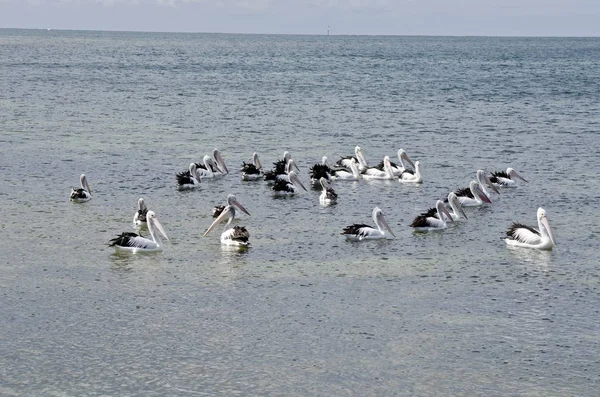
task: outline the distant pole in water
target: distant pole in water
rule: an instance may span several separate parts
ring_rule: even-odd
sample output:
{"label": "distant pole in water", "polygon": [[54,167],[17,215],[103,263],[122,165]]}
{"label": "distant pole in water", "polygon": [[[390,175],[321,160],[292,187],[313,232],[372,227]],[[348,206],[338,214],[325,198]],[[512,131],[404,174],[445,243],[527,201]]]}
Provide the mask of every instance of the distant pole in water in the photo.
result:
{"label": "distant pole in water", "polygon": [[327,36],[329,36],[330,28],[330,27],[328,24],[327,31]]}

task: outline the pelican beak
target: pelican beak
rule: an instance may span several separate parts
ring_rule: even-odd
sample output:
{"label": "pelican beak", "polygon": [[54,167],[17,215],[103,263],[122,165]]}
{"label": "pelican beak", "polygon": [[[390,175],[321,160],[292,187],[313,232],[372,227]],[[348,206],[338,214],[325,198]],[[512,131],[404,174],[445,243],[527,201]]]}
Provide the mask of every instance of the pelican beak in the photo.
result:
{"label": "pelican beak", "polygon": [[200,182],[201,182],[201,179],[198,169],[194,169],[194,175],[197,181]]}
{"label": "pelican beak", "polygon": [[379,214],[381,224],[388,230],[393,237],[396,237],[392,230],[391,229],[384,216],[382,215],[384,214]]}
{"label": "pelican beak", "polygon": [[476,192],[479,197],[482,201],[486,203],[491,204],[492,202],[488,196],[482,191],[480,187],[477,187]]}
{"label": "pelican beak", "polygon": [[541,220],[542,225],[544,226],[552,243],[555,247],[557,247],[552,231],[548,222],[547,218],[544,216]]}
{"label": "pelican beak", "polygon": [[241,211],[250,216],[250,214],[244,207],[237,199],[236,199],[232,201],[233,206],[234,205],[241,210]]}
{"label": "pelican beak", "polygon": [[528,182],[528,180],[527,180],[521,176],[514,170],[512,170],[510,175],[512,176],[510,177],[514,177],[519,179],[525,182]]}
{"label": "pelican beak", "polygon": [[488,187],[489,187],[497,193],[500,194],[500,192],[496,186],[492,183],[488,176],[484,175],[484,180],[486,183]]}
{"label": "pelican beak", "polygon": [[152,220],[158,231],[164,236],[166,240],[170,240],[169,239],[163,227],[156,217],[152,219],[154,220]]}
{"label": "pelican beak", "polygon": [[260,161],[258,155],[255,155],[254,158],[254,163],[256,168],[258,169],[262,169],[262,166]]}
{"label": "pelican beak", "polygon": [[219,151],[215,149],[213,156],[217,164],[217,168],[223,173],[226,174],[229,172],[222,157],[220,152]]}
{"label": "pelican beak", "polygon": [[401,155],[402,160],[406,161],[408,163],[412,166],[413,170],[415,168],[415,164],[414,163],[404,151]]}
{"label": "pelican beak", "polygon": [[456,208],[460,211],[461,215],[466,219],[468,219],[468,218],[461,205],[460,204],[460,203],[457,199],[457,204]]}
{"label": "pelican beak", "polygon": [[356,153],[355,153],[358,160],[358,163],[361,165],[365,165],[366,163],[366,161],[363,154],[361,149],[359,148],[360,149],[356,150]]}
{"label": "pelican beak", "polygon": [[204,237],[208,235],[210,231],[212,231],[215,227],[216,226],[230,216],[231,207],[227,206],[220,215],[216,218],[203,235],[202,237]]}
{"label": "pelican beak", "polygon": [[308,192],[308,191],[304,185],[302,183],[295,173],[290,173],[289,177],[290,179],[290,183],[291,181],[294,185],[299,186],[303,189]]}
{"label": "pelican beak", "polygon": [[288,172],[294,169],[296,169],[296,171],[300,172],[300,171],[297,165],[293,159],[289,159],[287,164],[288,168]]}

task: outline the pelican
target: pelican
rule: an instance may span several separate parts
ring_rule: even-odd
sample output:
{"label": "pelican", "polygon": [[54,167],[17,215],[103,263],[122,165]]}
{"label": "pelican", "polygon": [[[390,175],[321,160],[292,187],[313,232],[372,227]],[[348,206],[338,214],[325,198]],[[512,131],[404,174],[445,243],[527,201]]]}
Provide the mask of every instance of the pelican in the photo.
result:
{"label": "pelican", "polygon": [[515,222],[511,225],[506,234],[509,237],[505,239],[506,244],[510,246],[546,250],[551,250],[553,246],[556,246],[555,240],[547,219],[545,210],[540,207],[537,211],[538,229],[537,229]]}
{"label": "pelican", "polygon": [[402,183],[422,183],[422,178],[420,170],[420,163],[421,162],[417,161],[414,164],[415,170],[414,174],[406,170],[401,173],[399,177],[399,182]]}
{"label": "pelican", "polygon": [[239,202],[234,203],[236,204],[226,206],[220,215],[216,218],[203,235],[203,237],[207,236],[217,225],[227,219],[226,230],[221,235],[220,240],[223,245],[243,246],[249,246],[249,233],[245,227],[235,226],[231,228],[227,228],[235,217],[236,211],[235,207],[238,206],[239,209],[249,215],[249,214]]}
{"label": "pelican", "polygon": [[504,187],[516,187],[515,179],[519,179],[525,182],[529,182],[521,176],[512,168],[508,167],[505,171],[492,172],[492,175],[490,179],[492,183],[497,186]]}
{"label": "pelican", "polygon": [[351,159],[353,159],[357,162],[358,168],[361,173],[365,171],[368,167],[368,166],[361,149],[358,145],[355,148],[355,157],[349,156],[343,157],[335,163],[337,164],[335,165],[349,169],[350,165]]}
{"label": "pelican", "polygon": [[[222,173],[220,174],[226,174],[229,172],[220,152],[216,147],[212,152],[212,159],[216,165],[217,170],[213,169],[212,172],[218,171]],[[203,168],[203,165],[199,165],[199,168]]]}
{"label": "pelican", "polygon": [[146,217],[147,226],[152,239],[145,238],[135,233],[125,232],[109,241],[109,245],[114,247],[118,251],[125,251],[134,253],[141,252],[156,252],[162,250],[161,241],[159,236],[155,235],[154,230],[154,226],[168,241],[168,238],[162,226],[153,211],[148,211]]}
{"label": "pelican", "polygon": [[384,166],[384,170],[382,171],[375,168],[368,168],[364,173],[362,178],[366,179],[390,180],[395,178],[391,165],[389,156],[385,156],[383,160]]}
{"label": "pelican", "polygon": [[335,180],[358,181],[361,177],[358,167],[357,162],[353,157],[350,161],[350,168],[351,172],[344,170],[336,170],[332,171],[332,178]]}
{"label": "pelican", "polygon": [[198,172],[201,178],[211,178],[215,177],[215,169],[220,171],[219,167],[211,157],[207,155],[205,155],[201,164],[197,163],[196,164]]}
{"label": "pelican", "polygon": [[138,208],[133,217],[133,221],[134,225],[140,226],[141,225],[145,225],[147,221],[147,214],[148,210],[147,206],[146,206],[143,198],[139,198],[138,201]]}
{"label": "pelican", "polygon": [[[397,153],[399,160],[400,164],[391,163],[392,170],[395,176],[399,176],[404,173],[414,174],[414,172],[408,169],[405,164],[404,161],[411,165],[411,167],[415,168],[415,165],[412,160],[411,160],[403,149],[399,149]],[[384,164],[382,160],[375,168],[384,171]]]}
{"label": "pelican", "polygon": [[435,208],[433,208],[417,216],[410,225],[416,232],[425,232],[435,230],[441,230],[447,228],[446,218],[452,222],[454,221],[446,206],[443,201],[437,200]]}
{"label": "pelican", "polygon": [[311,183],[315,184],[320,182],[320,178],[324,178],[328,181],[332,180],[332,169],[328,166],[327,161],[327,157],[323,155],[322,161],[312,166],[310,169]]}
{"label": "pelican", "polygon": [[484,171],[480,169],[480,170],[477,171],[476,178],[480,185],[482,191],[489,197],[491,197],[491,193],[486,189],[486,186],[490,187],[493,191],[499,194],[500,194],[500,192],[497,188],[486,175]]}
{"label": "pelican", "polygon": [[248,181],[257,180],[262,178],[262,166],[259,159],[258,154],[255,152],[252,157],[252,163],[249,164],[244,162],[242,169],[242,181]]}
{"label": "pelican", "polygon": [[283,155],[283,159],[273,163],[274,167],[272,171],[268,171],[264,173],[264,179],[269,182],[273,182],[277,179],[277,175],[286,174],[286,169],[288,162],[292,159],[291,154],[286,150]]}
{"label": "pelican", "polygon": [[81,188],[72,188],[70,196],[70,201],[77,202],[79,203],[88,201],[92,198],[91,194],[91,190],[89,187],[85,174],[80,175],[80,182]]}
{"label": "pelican", "polygon": [[372,214],[372,217],[377,229],[365,224],[355,224],[345,227],[342,233],[348,240],[357,241],[361,241],[367,239],[386,239],[389,237],[388,233],[395,238],[395,236],[384,217],[382,210],[378,207],[374,207]]}
{"label": "pelican", "polygon": [[331,204],[337,201],[337,194],[329,185],[327,181],[324,177],[321,177],[319,181],[323,189],[319,199],[321,205],[326,205]]}
{"label": "pelican", "polygon": [[290,181],[282,180],[277,180],[271,189],[277,194],[291,194],[298,193],[301,187],[304,191],[308,191],[304,186],[294,171],[290,171],[288,175]]}
{"label": "pelican", "polygon": [[479,183],[473,179],[470,184],[468,188],[459,189],[455,193],[457,196],[461,205],[464,206],[480,206],[484,203],[493,203],[490,199],[482,190]]}
{"label": "pelican", "polygon": [[[235,207],[239,208],[240,210],[248,215],[250,215],[248,212],[232,193],[227,196],[227,206],[232,206],[233,210],[230,214],[234,218],[237,213]],[[212,211],[212,215],[215,219],[220,216],[226,207],[226,206],[215,206]]]}
{"label": "pelican", "polygon": [[463,218],[468,219],[465,213],[457,196],[454,192],[450,192],[448,196],[448,203],[453,211],[449,211],[449,212],[453,221],[457,221]]}
{"label": "pelican", "polygon": [[189,170],[180,173],[176,175],[178,189],[182,190],[187,189],[192,189],[200,186],[201,180],[199,173],[197,169],[196,163],[190,163]]}

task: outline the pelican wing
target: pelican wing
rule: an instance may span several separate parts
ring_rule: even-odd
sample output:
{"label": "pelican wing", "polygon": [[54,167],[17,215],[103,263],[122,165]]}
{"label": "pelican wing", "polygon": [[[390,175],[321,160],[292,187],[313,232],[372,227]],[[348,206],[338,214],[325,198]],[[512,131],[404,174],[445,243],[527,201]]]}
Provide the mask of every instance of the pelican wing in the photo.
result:
{"label": "pelican wing", "polygon": [[330,167],[326,165],[322,164],[314,164],[310,169],[310,174],[311,178],[318,181],[321,177],[322,177],[328,180],[330,179],[330,175],[332,171]]}
{"label": "pelican wing", "polygon": [[[474,197],[470,189],[471,188],[462,188],[455,192],[456,196],[461,197],[465,197],[474,198]],[[444,201],[444,202],[448,202],[447,197]]]}
{"label": "pelican wing", "polygon": [[288,181],[280,179],[277,179],[274,184],[272,188],[272,190],[280,192],[285,192],[294,193],[295,189],[293,185]]}
{"label": "pelican wing", "polygon": [[332,188],[327,188],[326,191],[326,198],[332,200],[332,201],[337,200],[338,195],[337,194]]}
{"label": "pelican wing", "polygon": [[149,249],[156,248],[156,243],[135,233],[128,232],[124,232],[115,238],[111,239],[109,242],[109,246],[114,246],[129,247],[134,248]]}
{"label": "pelican wing", "polygon": [[541,235],[539,231],[529,226],[514,222],[510,227],[506,233],[509,238],[525,244],[535,244],[539,243],[541,239]]}
{"label": "pelican wing", "polygon": [[212,217],[215,218],[219,217],[219,216],[223,211],[225,208],[225,206],[221,206],[217,205],[212,210]]}
{"label": "pelican wing", "polygon": [[222,238],[237,241],[244,243],[248,243],[250,235],[246,228],[239,226],[234,227],[227,230],[222,234]]}
{"label": "pelican wing", "polygon": [[146,222],[146,218],[148,210],[147,207],[142,208],[144,209],[139,210],[136,212],[137,216],[137,220],[141,222]]}
{"label": "pelican wing", "polygon": [[72,188],[72,193],[71,191],[70,199],[86,199],[90,197],[90,195],[85,189],[81,188]]}
{"label": "pelican wing", "polygon": [[190,172],[188,171],[181,172],[176,175],[176,177],[178,185],[193,184],[194,184],[194,182]]}
{"label": "pelican wing", "polygon": [[242,169],[242,173],[244,173],[250,175],[258,175],[260,174],[260,170],[253,164],[244,162],[243,165]]}
{"label": "pelican wing", "polygon": [[374,227],[364,224],[354,224],[349,226],[348,226],[343,229],[342,235],[351,235],[356,236],[360,238],[368,237],[372,232],[377,230],[373,228]]}

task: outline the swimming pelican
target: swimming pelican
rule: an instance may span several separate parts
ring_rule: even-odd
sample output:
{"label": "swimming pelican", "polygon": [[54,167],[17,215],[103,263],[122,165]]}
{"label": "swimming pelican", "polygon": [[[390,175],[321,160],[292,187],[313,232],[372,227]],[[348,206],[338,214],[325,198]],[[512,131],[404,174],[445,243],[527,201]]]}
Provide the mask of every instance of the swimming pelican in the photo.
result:
{"label": "swimming pelican", "polygon": [[290,171],[288,175],[289,181],[281,179],[276,181],[272,188],[273,191],[277,194],[291,194],[298,193],[301,188],[308,191],[304,186],[294,171]]}
{"label": "swimming pelican", "polygon": [[384,217],[382,210],[378,207],[374,207],[372,214],[373,220],[377,228],[377,229],[365,224],[355,224],[345,227],[342,233],[348,240],[357,241],[361,241],[367,239],[386,239],[389,237],[388,233],[395,238],[395,236]]}
{"label": "swimming pelican", "polygon": [[[391,163],[392,170],[395,176],[399,176],[403,173],[407,173],[411,174],[415,173],[413,171],[408,169],[403,161],[405,161],[412,166],[411,167],[415,168],[415,165],[412,160],[411,160],[403,149],[399,149],[397,153],[399,160],[399,164],[392,162]],[[375,168],[384,171],[384,164],[382,160]]]}
{"label": "swimming pelican", "polygon": [[332,178],[335,180],[358,181],[361,177],[356,160],[353,157],[350,161],[350,168],[351,172],[344,170],[336,170],[332,171]]}
{"label": "swimming pelican", "polygon": [[196,163],[190,163],[188,172],[187,170],[176,175],[178,189],[181,190],[188,189],[192,189],[200,186],[201,180],[199,173],[197,169]]}
{"label": "swimming pelican", "polygon": [[327,157],[323,155],[322,161],[312,166],[309,171],[310,171],[311,183],[315,184],[320,182],[320,178],[324,178],[328,181],[332,180],[332,169],[328,166],[327,161]]}
{"label": "swimming pelican", "polygon": [[363,174],[363,179],[367,179],[390,180],[395,178],[392,170],[389,156],[385,156],[383,160],[384,166],[384,170],[382,171],[375,168],[367,168]]}
{"label": "swimming pelican", "polygon": [[81,188],[72,188],[70,196],[70,200],[74,202],[78,202],[79,203],[88,201],[92,198],[91,194],[91,190],[89,187],[85,174],[80,175],[80,182]]}
{"label": "swimming pelican", "polygon": [[[213,174],[218,171],[222,174],[227,174],[228,170],[220,152],[216,147],[212,152],[212,163],[210,163],[210,170]],[[202,163],[195,163],[200,171],[204,170],[208,170],[209,168],[204,160]],[[206,177],[213,177],[211,176],[203,176]]]}
{"label": "swimming pelican", "polygon": [[361,149],[358,145],[355,148],[355,156],[346,156],[337,161],[335,165],[349,169],[350,169],[350,164],[352,158],[356,161],[359,172],[364,172],[368,167],[368,166]]}
{"label": "swimming pelican", "polygon": [[249,213],[238,203],[226,206],[220,215],[216,218],[203,235],[203,237],[207,236],[217,225],[227,219],[226,229],[221,235],[220,240],[223,245],[243,246],[249,246],[249,233],[245,227],[235,226],[231,228],[227,228],[231,223],[235,217],[236,212],[235,207],[239,205],[240,210],[249,215]]}
{"label": "swimming pelican", "polygon": [[492,175],[490,179],[492,183],[498,186],[503,187],[516,187],[515,179],[519,179],[525,182],[529,182],[521,176],[512,168],[508,167],[505,171],[492,172]]}
{"label": "swimming pelican", "polygon": [[143,198],[139,198],[138,203],[138,208],[133,217],[133,221],[134,225],[140,226],[141,225],[145,225],[147,221],[147,214],[148,210],[147,206],[146,206]]}
{"label": "swimming pelican", "polygon": [[322,205],[327,205],[336,202],[338,196],[336,192],[330,187],[327,181],[324,177],[320,177],[320,183],[323,189],[321,194],[319,198],[321,206]]}
{"label": "swimming pelican", "polygon": [[414,164],[415,170],[414,174],[407,171],[406,170],[400,174],[399,178],[399,182],[402,183],[422,183],[422,176],[420,170],[420,163],[421,162],[417,161]]}
{"label": "swimming pelican", "polygon": [[[437,200],[435,208],[433,208],[428,211],[417,216],[410,225],[415,231],[424,232],[435,230],[441,230],[447,228],[446,218],[452,222],[454,221],[446,206],[441,200]],[[437,213],[434,217],[434,211]]]}
{"label": "swimming pelican", "polygon": [[453,211],[449,211],[449,212],[451,216],[452,220],[457,221],[462,219],[463,218],[468,219],[462,207],[458,198],[454,192],[450,192],[448,196],[448,203]]}
{"label": "swimming pelican", "polygon": [[[289,160],[292,160],[291,155],[288,151],[284,151],[283,159],[273,163],[274,167],[272,171],[268,171],[264,173],[264,180],[269,182],[273,182],[277,180],[277,175],[287,174],[286,170]],[[296,167],[297,169],[297,164]]]}
{"label": "swimming pelican", "polygon": [[484,203],[493,203],[490,199],[482,190],[479,183],[473,180],[470,184],[468,188],[464,188],[457,191],[455,193],[459,201],[462,206],[479,206]]}
{"label": "swimming pelican", "polygon": [[538,229],[537,229],[515,222],[511,225],[506,234],[509,237],[505,239],[506,244],[510,246],[546,250],[551,250],[553,246],[556,246],[555,240],[547,219],[545,210],[540,207],[537,211]]}
{"label": "swimming pelican", "polygon": [[196,164],[198,172],[201,178],[211,178],[215,177],[215,173],[214,169],[219,170],[218,166],[210,156],[205,155],[201,164],[197,163]]}
{"label": "swimming pelican", "polygon": [[242,180],[247,181],[257,180],[262,178],[262,166],[259,159],[258,154],[255,152],[252,157],[252,163],[243,163],[242,172]]}
{"label": "swimming pelican", "polygon": [[476,175],[476,179],[479,183],[482,191],[489,197],[491,197],[491,193],[486,189],[486,186],[490,187],[493,191],[499,194],[500,194],[500,192],[497,188],[486,175],[484,171],[480,169],[481,170],[478,170]]}
{"label": "swimming pelican", "polygon": [[[233,207],[233,211],[229,214],[234,217],[237,214],[235,207],[239,208],[240,210],[248,215],[250,215],[248,212],[232,193],[227,196],[227,205]],[[213,208],[212,212],[212,216],[215,218],[219,217],[226,207],[227,206],[218,206],[218,205]]]}
{"label": "swimming pelican", "polygon": [[161,242],[159,236],[155,235],[154,230],[154,226],[168,241],[168,238],[162,226],[153,211],[148,211],[146,217],[148,229],[152,239],[145,238],[135,233],[125,232],[117,237],[110,240],[109,245],[114,247],[118,251],[125,251],[134,253],[141,252],[156,252],[162,250]]}

